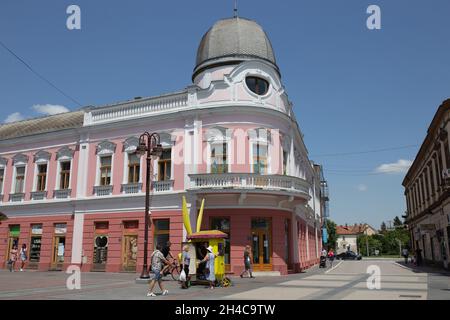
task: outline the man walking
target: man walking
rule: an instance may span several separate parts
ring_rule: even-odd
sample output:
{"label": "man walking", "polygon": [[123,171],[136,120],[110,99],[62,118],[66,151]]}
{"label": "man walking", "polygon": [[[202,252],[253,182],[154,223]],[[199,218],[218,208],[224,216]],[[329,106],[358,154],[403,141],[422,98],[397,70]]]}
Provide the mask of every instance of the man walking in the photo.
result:
{"label": "man walking", "polygon": [[409,252],[407,248],[405,247],[402,251],[402,256],[403,256],[405,260],[405,264],[409,264],[408,263]]}
{"label": "man walking", "polygon": [[154,277],[151,282],[149,287],[149,291],[146,295],[150,297],[155,297],[156,295],[153,291],[157,281],[162,293],[162,295],[166,295],[168,294],[168,290],[164,289],[162,282],[162,276],[161,271],[162,267],[162,263],[169,264],[169,263],[165,258],[161,252],[161,245],[158,244],[156,249],[153,253],[151,257],[151,267],[154,274]]}

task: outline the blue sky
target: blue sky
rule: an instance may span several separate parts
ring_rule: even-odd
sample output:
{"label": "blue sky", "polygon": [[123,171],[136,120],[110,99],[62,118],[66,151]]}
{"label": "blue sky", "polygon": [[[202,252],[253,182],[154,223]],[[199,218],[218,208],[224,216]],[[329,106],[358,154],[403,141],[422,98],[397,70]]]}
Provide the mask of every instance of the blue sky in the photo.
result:
{"label": "blue sky", "polygon": [[[376,167],[404,160],[412,160],[424,138],[429,124],[439,104],[450,96],[450,25],[448,19],[450,4],[448,0],[419,1],[405,0],[388,1],[370,0],[319,0],[297,1],[239,0],[239,15],[259,21],[268,34],[274,47],[283,82],[292,101],[312,159],[325,166],[331,194],[330,210],[332,219],[339,223],[367,222],[378,228],[382,221],[402,215],[405,209],[402,185],[403,173],[376,173]],[[140,96],[150,96],[182,89],[190,84],[197,47],[202,35],[217,19],[232,16],[233,0],[99,1],[75,0],[41,1],[3,0],[0,4],[0,39],[39,72],[83,105],[105,104]],[[79,107],[33,74],[0,46],[0,122],[11,115],[29,117],[51,111],[47,105],[58,105],[73,110]],[[66,8],[71,4],[80,5],[82,17],[82,30],[70,31],[66,28]],[[369,31],[366,27],[367,7],[372,4],[381,6],[382,30]],[[381,152],[346,155],[335,155],[341,153],[375,150],[414,145],[411,147]]]}

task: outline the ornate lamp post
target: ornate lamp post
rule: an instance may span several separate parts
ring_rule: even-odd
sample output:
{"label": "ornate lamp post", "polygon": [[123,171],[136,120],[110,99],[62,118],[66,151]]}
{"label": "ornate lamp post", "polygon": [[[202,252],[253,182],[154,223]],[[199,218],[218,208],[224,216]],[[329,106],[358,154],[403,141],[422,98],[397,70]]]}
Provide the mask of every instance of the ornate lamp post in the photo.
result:
{"label": "ornate lamp post", "polygon": [[145,132],[140,136],[139,141],[139,145],[136,150],[136,154],[141,156],[146,154],[146,187],[145,210],[145,217],[144,246],[144,258],[143,267],[140,279],[149,279],[150,277],[148,270],[147,259],[148,261],[148,230],[151,225],[150,212],[150,199],[151,177],[152,166],[151,163],[152,158],[157,158],[161,156],[162,152],[162,147],[160,143],[160,138],[159,134],[155,133],[151,133]]}

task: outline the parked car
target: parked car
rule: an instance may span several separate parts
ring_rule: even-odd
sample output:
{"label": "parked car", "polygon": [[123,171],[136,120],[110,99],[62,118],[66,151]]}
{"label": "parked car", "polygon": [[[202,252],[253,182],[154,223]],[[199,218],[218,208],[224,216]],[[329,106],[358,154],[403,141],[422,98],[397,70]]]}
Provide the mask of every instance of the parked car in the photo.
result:
{"label": "parked car", "polygon": [[363,257],[359,254],[354,253],[356,252],[350,251],[345,251],[347,252],[343,252],[337,255],[336,258],[339,260],[361,260],[362,258]]}

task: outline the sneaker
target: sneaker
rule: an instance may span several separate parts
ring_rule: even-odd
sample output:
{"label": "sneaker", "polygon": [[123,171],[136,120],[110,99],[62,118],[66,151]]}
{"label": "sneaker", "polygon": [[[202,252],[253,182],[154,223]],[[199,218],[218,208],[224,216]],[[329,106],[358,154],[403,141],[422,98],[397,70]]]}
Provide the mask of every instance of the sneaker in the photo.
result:
{"label": "sneaker", "polygon": [[165,291],[161,294],[163,295],[167,295],[168,294],[168,290],[163,290]]}
{"label": "sneaker", "polygon": [[21,267],[20,272],[23,272],[23,269]]}
{"label": "sneaker", "polygon": [[152,292],[148,292],[147,295],[147,297],[154,297],[157,295]]}

